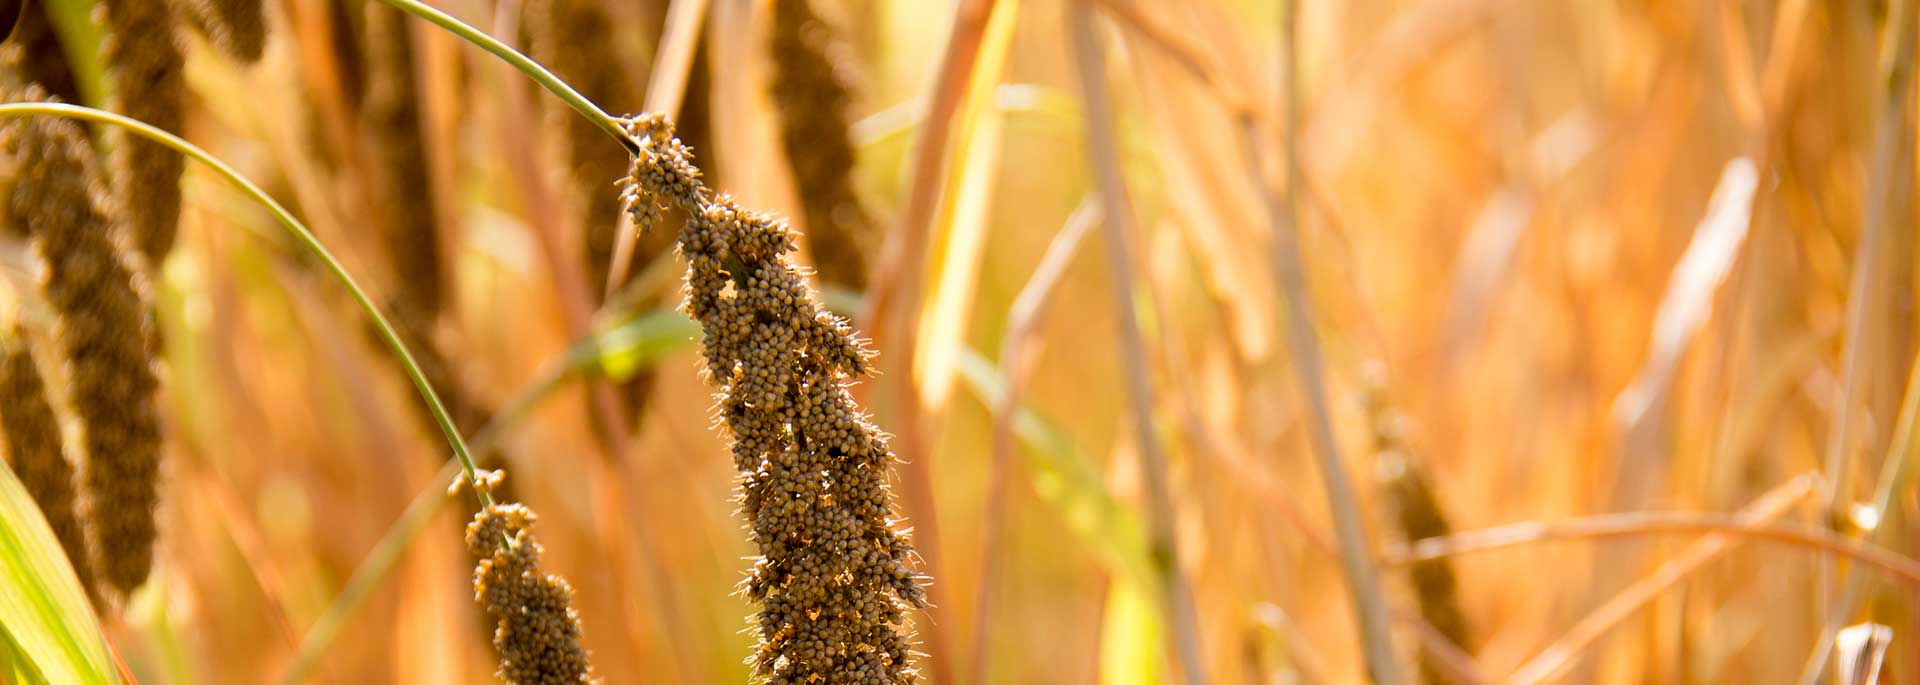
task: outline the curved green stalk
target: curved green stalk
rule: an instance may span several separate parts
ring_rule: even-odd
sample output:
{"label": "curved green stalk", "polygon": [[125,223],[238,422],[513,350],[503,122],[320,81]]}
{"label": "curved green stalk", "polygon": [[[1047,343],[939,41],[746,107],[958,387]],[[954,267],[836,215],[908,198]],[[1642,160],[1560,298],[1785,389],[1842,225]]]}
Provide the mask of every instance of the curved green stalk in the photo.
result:
{"label": "curved green stalk", "polygon": [[497,56],[560,98],[575,110],[618,141],[633,155],[639,152],[639,145],[625,131],[618,121],[553,73],[530,58],[494,37],[418,0],[378,0],[390,6],[424,19]]}
{"label": "curved green stalk", "polygon": [[[158,143],[205,164],[263,204],[307,250],[321,260],[330,272],[343,284],[374,323],[382,338],[401,361],[403,368],[426,403],[459,461],[461,467],[469,481],[475,480],[478,474],[469,450],[441,400],[392,326],[366,293],[318,238],[283,206],[232,167],[185,140],[138,120],[102,110],[68,104],[35,102],[0,104],[0,116],[21,116],[40,115],[64,117],[117,126]],[[476,487],[475,492],[483,506],[492,506],[492,499],[488,493]]]}

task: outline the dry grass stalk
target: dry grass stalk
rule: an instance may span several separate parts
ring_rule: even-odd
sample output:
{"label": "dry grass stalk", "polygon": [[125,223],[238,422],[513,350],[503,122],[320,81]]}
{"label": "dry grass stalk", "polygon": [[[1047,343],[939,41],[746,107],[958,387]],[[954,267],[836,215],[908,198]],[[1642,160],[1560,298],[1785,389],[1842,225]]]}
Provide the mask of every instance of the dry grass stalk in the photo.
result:
{"label": "dry grass stalk", "polygon": [[190,0],[182,4],[195,25],[219,49],[236,60],[250,64],[258,61],[262,56],[268,33],[263,0]]}
{"label": "dry grass stalk", "polygon": [[[116,111],[172,133],[181,133],[187,97],[183,56],[176,38],[176,21],[168,3],[158,0],[102,0],[95,13],[102,28],[102,60],[112,79]],[[134,243],[149,265],[158,266],[170,250],[177,233],[181,204],[180,178],[184,169],[184,158],[161,145],[135,136],[123,135],[113,151],[112,167],[113,206],[117,208],[132,232]]]}
{"label": "dry grass stalk", "polygon": [[82,523],[77,515],[74,469],[64,449],[58,420],[46,395],[43,381],[23,331],[16,327],[4,347],[4,360],[0,362],[0,434],[4,435],[7,461],[39,508],[59,541],[83,587],[93,592],[93,576]]}
{"label": "dry grass stalk", "polygon": [[[96,544],[94,566],[106,582],[124,593],[144,583],[152,562],[161,442],[160,423],[154,397],[157,387],[152,355],[152,334],[143,297],[145,283],[116,245],[116,227],[103,201],[91,192],[96,182],[92,148],[82,130],[64,119],[9,120],[0,141],[16,166],[15,181],[7,201],[5,225],[34,239],[47,268],[44,293],[59,317],[58,333],[71,371],[71,403],[84,423],[85,480],[89,504],[87,516]],[[30,88],[28,98],[41,96]]]}
{"label": "dry grass stalk", "polygon": [[894,457],[885,437],[853,402],[848,379],[870,373],[869,352],[844,320],[823,308],[790,259],[797,238],[783,220],[740,207],[728,196],[710,191],[664,115],[650,115],[628,121],[629,132],[643,142],[624,192],[636,226],[657,227],[663,201],[676,204],[691,217],[679,232],[679,248],[687,263],[685,310],[702,325],[706,377],[721,386],[720,415],[732,436],[735,465],[741,476],[741,506],[761,555],[743,588],[762,608],[756,621],[761,639],[755,668],[774,682],[906,683],[914,680],[904,609],[926,604],[920,581],[908,568],[914,550],[895,525],[886,469]]}
{"label": "dry grass stalk", "polygon": [[[1452,533],[1452,528],[1432,489],[1422,465],[1411,457],[1405,444],[1404,417],[1386,403],[1381,375],[1373,373],[1366,397],[1366,410],[1371,422],[1377,472],[1404,538],[1409,541],[1443,537]],[[1457,578],[1450,559],[1440,558],[1414,562],[1408,570],[1420,614],[1445,640],[1462,647],[1470,645],[1470,630],[1458,598]],[[1419,667],[1424,681],[1430,683],[1452,682],[1447,669],[1427,650],[1422,650]]]}
{"label": "dry grass stalk", "polygon": [[836,55],[834,29],[814,13],[808,0],[776,0],[769,49],[774,67],[771,92],[781,117],[783,146],[799,193],[809,249],[821,281],[864,291],[867,280],[866,246],[873,231],[872,219],[856,194],[852,181],[856,153],[849,134],[852,76],[846,72],[848,61]]}
{"label": "dry grass stalk", "polygon": [[23,82],[35,84],[54,97],[66,102],[82,102],[81,94],[62,44],[41,3],[36,2],[20,8],[18,20],[4,42],[0,42],[0,66]]}
{"label": "dry grass stalk", "polygon": [[[475,599],[496,622],[492,640],[501,657],[497,677],[513,685],[562,685],[594,682],[589,657],[581,642],[582,629],[572,603],[573,589],[559,575],[542,573],[539,564],[543,548],[532,536],[531,528],[538,518],[531,510],[518,503],[493,504],[476,514],[466,530],[466,543],[470,552],[479,559],[473,574]],[[502,480],[497,470],[475,487],[490,491]]]}

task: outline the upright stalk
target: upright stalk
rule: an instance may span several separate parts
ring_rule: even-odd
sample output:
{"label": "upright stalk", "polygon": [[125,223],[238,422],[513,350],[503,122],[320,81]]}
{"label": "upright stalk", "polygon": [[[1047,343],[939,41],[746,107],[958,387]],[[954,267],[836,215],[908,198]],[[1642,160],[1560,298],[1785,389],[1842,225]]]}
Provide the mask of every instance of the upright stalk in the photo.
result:
{"label": "upright stalk", "polygon": [[1297,236],[1300,214],[1296,191],[1304,186],[1304,171],[1299,159],[1298,122],[1299,118],[1297,0],[1282,2],[1281,84],[1283,103],[1285,182],[1282,190],[1274,193],[1264,169],[1258,124],[1249,115],[1241,118],[1250,180],[1259,184],[1272,227],[1271,266],[1286,303],[1286,336],[1308,415],[1309,435],[1322,475],[1338,541],[1342,568],[1353,603],[1371,681],[1379,685],[1398,685],[1402,679],[1392,643],[1390,618],[1378,573],[1373,563],[1351,481],[1345,469],[1333,432],[1327,403],[1322,361],[1314,326]]}
{"label": "upright stalk", "polygon": [[1193,594],[1180,565],[1170,478],[1153,417],[1153,396],[1141,333],[1134,306],[1130,236],[1132,219],[1121,169],[1101,46],[1092,21],[1092,10],[1084,0],[1068,3],[1068,19],[1087,116],[1088,146],[1103,213],[1108,258],[1130,409],[1137,433],[1142,471],[1147,487],[1150,528],[1150,555],[1162,580],[1163,598],[1178,660],[1189,685],[1207,683],[1199,639]]}

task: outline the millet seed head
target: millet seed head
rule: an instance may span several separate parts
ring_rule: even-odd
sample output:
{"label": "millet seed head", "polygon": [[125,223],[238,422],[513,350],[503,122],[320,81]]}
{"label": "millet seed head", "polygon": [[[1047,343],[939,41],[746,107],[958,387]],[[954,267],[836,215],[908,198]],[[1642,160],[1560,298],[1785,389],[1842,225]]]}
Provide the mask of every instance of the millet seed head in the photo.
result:
{"label": "millet seed head", "polygon": [[247,64],[257,62],[263,54],[268,32],[263,0],[188,0],[181,3],[192,22],[217,48],[234,59]]}
{"label": "millet seed head", "polygon": [[22,329],[16,327],[0,345],[0,432],[4,436],[7,461],[44,516],[66,554],[83,587],[93,592],[93,576],[82,523],[77,514],[75,470],[66,453],[58,420],[46,394],[43,380]]}
{"label": "millet seed head", "polygon": [[[152,562],[161,446],[160,423],[155,401],[157,387],[143,277],[129,265],[107,204],[91,192],[96,187],[92,148],[78,125],[61,118],[8,119],[0,128],[0,148],[11,157],[17,173],[6,201],[5,226],[32,239],[47,267],[43,293],[58,315],[57,333],[71,380],[70,402],[83,423],[84,483],[88,496],[87,520],[95,542],[95,570],[111,586],[127,593],[144,582]],[[35,89],[29,89],[28,98],[42,97]]]}
{"label": "millet seed head", "polygon": [[[184,60],[176,37],[176,23],[171,3],[163,0],[101,0],[96,9],[96,22],[102,28],[102,61],[114,85],[113,108],[122,114],[178,135],[182,128],[187,95],[184,77]],[[172,247],[177,233],[181,204],[180,178],[184,170],[184,158],[160,144],[124,133],[110,161],[113,204],[132,231],[135,244],[149,265],[158,266]]]}
{"label": "millet seed head", "polygon": [[867,282],[866,250],[873,233],[873,221],[859,199],[853,185],[855,150],[850,134],[853,77],[848,67],[850,61],[838,55],[833,27],[816,15],[808,0],[775,0],[769,46],[773,71],[770,90],[781,118],[783,147],[799,193],[809,248],[822,281],[863,291]]}
{"label": "millet seed head", "polygon": [[926,603],[920,579],[909,570],[913,549],[893,524],[887,468],[893,458],[884,435],[862,413],[846,388],[852,376],[866,372],[869,353],[844,320],[823,308],[790,259],[798,238],[783,220],[739,206],[732,198],[706,189],[686,147],[673,138],[671,123],[659,115],[629,119],[626,127],[643,148],[632,164],[626,190],[630,213],[645,228],[660,215],[654,203],[672,202],[690,217],[679,231],[679,249],[687,263],[685,308],[702,326],[706,376],[719,387],[719,418],[733,438],[733,455],[739,474],[741,511],[761,555],[741,587],[761,608],[754,622],[762,641],[755,658],[756,669],[768,682],[894,684],[915,681],[905,610]]}
{"label": "millet seed head", "polygon": [[[474,574],[475,599],[496,623],[493,640],[501,658],[497,676],[504,682],[519,685],[558,685],[596,682],[592,676],[588,654],[582,646],[579,618],[571,605],[572,590],[563,578],[539,571],[541,547],[530,532],[537,517],[523,505],[512,503],[493,505],[477,513],[467,529],[466,540],[470,552],[479,559]],[[498,485],[484,481],[477,487],[489,489]]]}

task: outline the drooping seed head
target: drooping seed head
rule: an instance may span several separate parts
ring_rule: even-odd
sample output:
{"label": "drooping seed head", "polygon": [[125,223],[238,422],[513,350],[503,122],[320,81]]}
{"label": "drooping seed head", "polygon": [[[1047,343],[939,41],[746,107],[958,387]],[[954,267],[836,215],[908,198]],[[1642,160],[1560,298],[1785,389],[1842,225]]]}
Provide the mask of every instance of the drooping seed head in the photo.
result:
{"label": "drooping seed head", "polygon": [[[1406,444],[1407,418],[1389,405],[1385,399],[1384,372],[1377,368],[1369,368],[1364,407],[1372,424],[1377,472],[1401,533],[1408,542],[1451,534],[1452,528],[1432,488],[1423,466],[1411,456]],[[1420,560],[1409,567],[1409,577],[1422,617],[1454,645],[1470,646],[1471,631],[1459,601],[1455,571],[1449,558]],[[1419,667],[1427,683],[1451,683],[1448,672],[1423,651]]]}
{"label": "drooping seed head", "polygon": [[690,217],[679,233],[679,249],[687,264],[685,309],[702,325],[706,378],[720,386],[720,415],[733,439],[733,456],[739,473],[741,510],[760,554],[742,589],[762,607],[754,622],[761,641],[755,660],[757,671],[774,683],[832,682],[889,685],[915,681],[905,609],[926,603],[921,580],[909,568],[913,550],[895,524],[887,471],[894,457],[883,434],[856,405],[847,387],[850,377],[865,373],[870,353],[843,319],[825,310],[790,259],[798,238],[782,220],[739,206],[732,198],[710,192],[665,117],[650,115],[628,121],[628,132],[643,143],[627,182],[626,195],[636,223],[645,226],[658,218],[658,202],[673,202]]}
{"label": "drooping seed head", "polygon": [[11,88],[19,88],[31,84],[36,85],[51,96],[67,102],[81,102],[80,92],[63,45],[46,13],[44,2],[32,2],[20,8],[18,21],[13,27],[12,34],[0,43],[0,71],[8,72],[18,82],[7,84]]}
{"label": "drooping seed head", "polygon": [[195,26],[221,51],[240,62],[250,64],[258,61],[262,56],[269,32],[262,0],[191,0],[182,4]]}
{"label": "drooping seed head", "polygon": [[[184,78],[184,61],[176,38],[176,21],[169,2],[158,0],[101,0],[96,9],[96,21],[102,28],[102,61],[113,83],[115,111],[175,134],[181,132],[187,95]],[[181,204],[180,179],[185,165],[181,155],[159,144],[131,135],[124,135],[114,149],[111,165],[113,205],[130,228],[136,245],[148,265],[158,266],[171,249],[177,233]]]}
{"label": "drooping seed head", "polygon": [[7,340],[0,342],[0,434],[4,435],[7,461],[39,508],[60,543],[83,587],[93,592],[93,577],[82,524],[78,516],[75,492],[75,471],[66,453],[58,420],[48,399],[39,369],[31,353],[23,330],[16,327]]}
{"label": "drooping seed head", "polygon": [[594,682],[587,652],[581,645],[580,620],[571,605],[572,589],[560,576],[542,573],[539,566],[542,549],[530,531],[537,517],[523,505],[510,503],[491,506],[477,513],[467,529],[466,540],[470,552],[479,559],[474,574],[475,599],[495,622],[494,644],[500,654],[499,679],[515,685],[566,685]]}
{"label": "drooping seed head", "polygon": [[[10,119],[0,125],[0,149],[11,158],[16,174],[7,196],[4,225],[32,240],[46,266],[44,296],[58,315],[57,332],[71,381],[70,402],[83,424],[84,484],[88,497],[87,521],[94,535],[95,571],[112,586],[126,593],[143,583],[151,566],[161,443],[150,321],[144,299],[145,281],[130,265],[105,202],[92,192],[96,182],[92,148],[80,128],[69,120],[38,117]],[[28,89],[27,99],[45,97],[35,89]]]}
{"label": "drooping seed head", "polygon": [[781,121],[783,147],[799,192],[808,244],[821,281],[864,291],[867,280],[866,245],[872,234],[872,221],[853,187],[855,151],[849,132],[852,96],[848,61],[837,56],[833,28],[815,14],[808,0],[775,0],[769,46],[773,75],[770,89]]}

